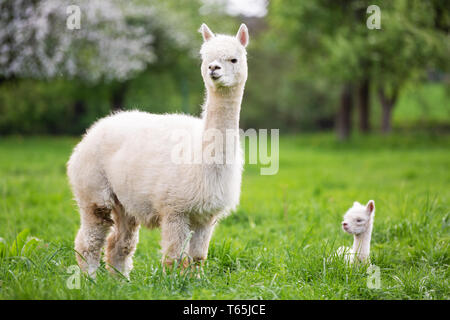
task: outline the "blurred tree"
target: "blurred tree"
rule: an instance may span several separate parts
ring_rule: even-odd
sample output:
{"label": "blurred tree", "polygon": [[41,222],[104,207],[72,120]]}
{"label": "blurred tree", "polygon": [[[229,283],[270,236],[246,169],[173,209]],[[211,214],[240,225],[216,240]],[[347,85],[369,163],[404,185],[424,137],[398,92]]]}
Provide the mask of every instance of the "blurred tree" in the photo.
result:
{"label": "blurred tree", "polygon": [[[15,0],[0,0],[0,75],[0,81],[15,78],[25,78],[48,79],[60,77],[93,83],[111,81],[116,84],[111,99],[112,109],[122,107],[129,79],[158,59],[155,43],[157,37],[162,37],[174,47],[191,48],[193,38],[190,32],[186,32],[186,27],[193,19],[185,18],[193,13],[186,8],[198,7],[197,1],[176,0],[169,5],[160,0],[149,1],[135,0],[124,2],[117,0],[100,0],[96,1],[82,0]],[[81,17],[79,29],[70,29],[67,24],[67,20],[71,13],[68,8],[73,5],[79,6]],[[80,101],[76,101],[77,110],[85,109]],[[185,9],[172,10],[175,2]]]}
{"label": "blurred tree", "polygon": [[[0,75],[6,78],[12,77],[41,78],[45,79],[60,76],[71,78],[77,77],[90,81],[97,81],[102,78],[109,79],[125,79],[132,74],[145,68],[146,64],[155,60],[152,45],[154,36],[141,26],[130,23],[128,19],[138,18],[154,19],[155,12],[149,8],[142,10],[130,5],[121,5],[118,1],[110,0],[91,1],[83,0],[74,1],[58,0],[37,0],[33,1],[21,0],[14,1],[0,0],[0,41],[2,45],[0,52]],[[71,30],[65,23],[69,16],[66,10],[71,5],[76,5],[80,7],[81,21],[80,28]]]}
{"label": "blurred tree", "polygon": [[409,82],[425,78],[429,70],[440,70],[448,72],[449,63],[450,45],[448,34],[450,23],[450,12],[447,1],[437,0],[430,1],[408,0],[396,1],[379,1],[382,12],[382,32],[369,32],[367,40],[369,44],[369,55],[372,65],[372,77],[376,83],[378,95],[382,109],[381,127],[382,133],[389,133],[391,129],[392,110],[403,87]]}
{"label": "blurred tree", "polygon": [[[204,1],[196,0],[132,0],[128,3],[114,1],[114,5],[123,10],[123,6],[128,6],[128,11],[134,8],[138,12],[131,11],[124,21],[133,28],[144,28],[146,34],[151,35],[152,39],[146,46],[153,57],[142,71],[132,71],[123,78],[107,74],[108,68],[101,69],[106,73],[94,78],[90,73],[91,65],[107,63],[114,67],[115,61],[106,61],[115,53],[101,53],[108,57],[101,59],[96,55],[84,56],[76,61],[81,71],[72,75],[58,65],[55,74],[47,74],[47,70],[40,69],[39,58],[30,57],[32,67],[37,66],[36,72],[28,73],[28,63],[22,60],[23,72],[17,73],[2,74],[7,83],[0,84],[0,134],[16,133],[37,134],[80,134],[97,119],[110,113],[112,108],[130,109],[135,108],[157,113],[181,111],[199,113],[204,89],[199,69],[199,57],[198,52],[202,39],[197,31],[202,21],[208,23],[216,32],[236,32],[238,25],[236,21],[219,10],[208,12],[207,16],[198,13]],[[108,35],[115,30],[115,19],[111,19],[92,28],[102,30]],[[11,10],[12,3],[0,0],[3,7],[1,13]],[[67,30],[64,21],[62,32],[75,33],[83,29],[83,9],[80,30]],[[17,5],[33,5],[33,11],[43,0],[39,1],[18,3]],[[18,25],[24,29],[31,20],[23,18]],[[12,25],[3,20],[2,25],[11,34]],[[9,67],[9,63],[5,63],[1,66],[3,73]],[[35,47],[30,45],[28,50],[34,55]],[[17,57],[18,54],[5,55],[8,59]],[[83,38],[78,41],[88,47]],[[151,10],[143,15],[138,11]],[[60,2],[61,6],[65,6],[68,2]],[[64,18],[68,16],[66,12],[62,10]],[[49,19],[55,19],[53,15],[49,14]],[[93,44],[93,51],[99,49]],[[77,0],[70,3],[77,4]]]}
{"label": "blurred tree", "polygon": [[[346,139],[351,131],[352,114],[354,102],[357,101],[360,111],[361,121],[360,128],[365,131],[369,129],[368,125],[369,105],[369,79],[366,56],[367,48],[365,38],[365,6],[364,1],[330,0],[300,1],[288,0],[289,1],[273,0],[271,5],[269,18],[277,33],[282,34],[289,47],[299,56],[299,61],[307,61],[302,68],[311,75],[311,82],[325,79],[330,87],[339,87],[341,92],[340,104],[336,111],[335,126],[339,138]],[[355,100],[353,96],[356,89],[360,90],[359,99]]]}
{"label": "blurred tree", "polygon": [[311,81],[326,79],[330,86],[339,86],[342,92],[336,120],[336,128],[340,138],[345,139],[350,134],[351,116],[354,92],[356,87],[361,132],[369,130],[369,119],[370,85],[376,86],[382,107],[382,132],[389,132],[391,128],[391,113],[400,89],[405,83],[423,75],[431,68],[447,68],[449,48],[448,33],[448,7],[440,0],[425,2],[417,0],[376,1],[381,10],[381,30],[367,28],[366,19],[370,16],[365,12],[371,2],[363,0],[314,0],[310,1],[280,0],[272,0],[269,12],[269,20],[274,27],[274,33],[281,36],[287,48],[298,55],[300,61],[306,61],[301,67],[311,73]]}

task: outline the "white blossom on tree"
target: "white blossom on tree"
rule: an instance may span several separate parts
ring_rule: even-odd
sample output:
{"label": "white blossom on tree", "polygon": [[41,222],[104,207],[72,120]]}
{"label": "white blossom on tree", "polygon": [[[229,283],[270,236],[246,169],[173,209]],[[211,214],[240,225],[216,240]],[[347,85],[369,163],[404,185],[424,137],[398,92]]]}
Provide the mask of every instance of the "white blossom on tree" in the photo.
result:
{"label": "white blossom on tree", "polygon": [[[156,59],[153,45],[154,39],[152,27],[164,25],[175,17],[169,17],[161,1],[153,1],[145,3],[136,1],[102,0],[0,0],[0,77],[6,78],[15,77],[48,78],[59,76],[70,78],[78,77],[89,81],[108,80],[114,79],[123,80],[142,70]],[[81,14],[80,28],[71,30],[67,25],[68,14],[67,7],[72,5],[79,6]],[[172,40],[180,45],[187,45],[189,41],[180,29],[172,33],[178,35]]]}

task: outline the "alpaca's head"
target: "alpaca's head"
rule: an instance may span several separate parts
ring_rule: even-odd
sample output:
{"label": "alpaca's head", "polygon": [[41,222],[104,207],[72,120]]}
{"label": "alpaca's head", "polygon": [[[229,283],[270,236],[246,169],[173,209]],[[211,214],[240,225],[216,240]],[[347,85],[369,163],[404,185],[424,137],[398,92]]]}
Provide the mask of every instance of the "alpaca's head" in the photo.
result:
{"label": "alpaca's head", "polygon": [[220,35],[216,35],[210,30],[206,24],[202,24],[200,31],[202,34],[204,41],[200,51],[202,59],[201,73],[206,86],[213,89],[226,87],[230,88],[246,84],[247,72],[246,47],[249,40],[248,30],[245,24],[242,24],[236,36]]}
{"label": "alpaca's head", "polygon": [[344,216],[344,220],[342,223],[342,227],[344,231],[349,233],[358,235],[363,233],[367,231],[372,224],[375,211],[375,204],[373,200],[370,200],[366,206],[363,205],[358,202],[354,202],[353,206],[348,210]]}

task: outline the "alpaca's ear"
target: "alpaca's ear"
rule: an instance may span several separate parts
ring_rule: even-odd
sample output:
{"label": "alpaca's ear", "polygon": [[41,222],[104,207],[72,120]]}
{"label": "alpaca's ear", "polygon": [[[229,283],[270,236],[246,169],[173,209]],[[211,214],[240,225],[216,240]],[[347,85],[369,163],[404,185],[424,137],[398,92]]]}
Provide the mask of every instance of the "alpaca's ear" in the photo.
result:
{"label": "alpaca's ear", "polygon": [[211,39],[215,36],[213,33],[205,23],[204,22],[201,26],[199,31],[200,31],[205,42],[210,40]]}
{"label": "alpaca's ear", "polygon": [[366,208],[366,209],[369,215],[371,215],[373,212],[375,208],[375,205],[374,200],[371,200],[367,203]]}
{"label": "alpaca's ear", "polygon": [[361,204],[357,201],[356,200],[353,204],[353,207],[357,206],[361,206]]}
{"label": "alpaca's ear", "polygon": [[247,27],[245,24],[241,24],[241,25],[238,32],[237,33],[236,37],[243,46],[245,47],[248,45],[249,41],[249,36]]}

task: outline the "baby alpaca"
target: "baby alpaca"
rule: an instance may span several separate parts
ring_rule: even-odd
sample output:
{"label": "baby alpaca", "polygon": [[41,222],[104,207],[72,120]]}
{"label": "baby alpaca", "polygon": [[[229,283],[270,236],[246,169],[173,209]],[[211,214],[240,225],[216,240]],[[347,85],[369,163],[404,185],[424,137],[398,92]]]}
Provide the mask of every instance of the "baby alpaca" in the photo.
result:
{"label": "baby alpaca", "polygon": [[[161,227],[163,261],[167,267],[177,261],[184,267],[188,266],[191,260],[201,262],[206,259],[210,239],[216,222],[236,207],[239,201],[243,162],[242,151],[239,144],[239,115],[247,74],[246,47],[249,40],[247,27],[242,24],[236,36],[214,35],[204,23],[200,29],[204,40],[200,51],[202,59],[201,72],[206,89],[206,98],[201,118],[178,114],[157,115],[139,111],[119,112],[98,121],[92,126],[74,150],[68,163],[67,173],[81,216],[81,226],[75,240],[76,255],[80,268],[94,277],[100,261],[101,250],[107,240],[105,259],[110,272],[117,270],[127,277],[132,269],[132,258],[138,242],[138,233],[141,224],[150,228]],[[209,163],[205,161],[175,163],[173,153],[180,145],[179,140],[174,140],[174,133],[182,131],[193,140],[193,145],[207,148],[213,155],[232,155],[232,161]],[[234,149],[217,137],[211,143],[211,132],[225,138],[232,134],[235,139]]]}
{"label": "baby alpaca", "polygon": [[345,232],[354,235],[354,242],[352,248],[346,247],[342,247],[338,248],[337,253],[339,255],[344,255],[345,260],[348,262],[353,263],[356,255],[357,261],[366,262],[370,262],[370,244],[375,212],[375,204],[373,200],[370,200],[366,206],[363,205],[358,202],[354,202],[353,206],[348,210],[344,216],[344,220],[342,223],[342,227]]}

